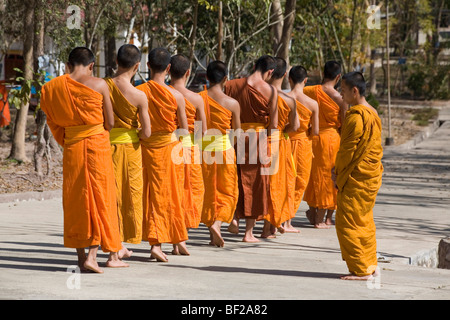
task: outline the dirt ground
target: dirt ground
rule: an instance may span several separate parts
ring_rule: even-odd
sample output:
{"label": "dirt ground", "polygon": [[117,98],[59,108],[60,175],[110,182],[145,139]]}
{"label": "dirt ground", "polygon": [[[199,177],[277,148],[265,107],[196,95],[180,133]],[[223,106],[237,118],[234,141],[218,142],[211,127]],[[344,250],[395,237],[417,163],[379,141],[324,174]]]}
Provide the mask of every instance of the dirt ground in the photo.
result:
{"label": "dirt ground", "polygon": [[[52,170],[47,174],[46,160],[44,161],[43,176],[40,176],[35,172],[33,159],[36,129],[35,119],[31,113],[28,118],[28,123],[26,139],[26,146],[28,162],[20,163],[16,161],[8,159],[11,147],[10,137],[11,131],[9,127],[0,129],[0,194],[11,193],[18,193],[32,191],[47,191],[62,189],[62,158],[55,155],[51,158]],[[394,144],[399,145],[406,142],[425,128],[417,124],[412,118],[420,109],[417,108],[417,102],[415,102],[413,107],[404,106],[391,108],[391,135],[394,139]],[[388,113],[386,108],[381,106],[382,113],[380,116],[383,126],[383,144],[388,134]],[[15,116],[12,110],[12,118]],[[423,107],[428,109],[429,105]]]}

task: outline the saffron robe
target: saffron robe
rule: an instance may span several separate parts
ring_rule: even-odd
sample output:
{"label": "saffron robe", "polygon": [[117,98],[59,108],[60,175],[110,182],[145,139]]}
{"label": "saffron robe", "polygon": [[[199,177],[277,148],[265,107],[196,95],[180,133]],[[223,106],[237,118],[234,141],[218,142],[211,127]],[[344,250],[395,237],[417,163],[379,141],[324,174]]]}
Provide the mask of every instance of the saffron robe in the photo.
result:
{"label": "saffron robe", "polygon": [[121,242],[117,215],[116,194],[114,174],[109,137],[109,132],[104,128],[103,103],[103,95],[72,79],[67,74],[53,79],[42,87],[41,107],[47,116],[47,122],[57,142],[64,147],[63,154],[63,199],[64,221],[64,246],[72,248],[81,248],[100,245],[103,252],[118,252],[121,248]]}
{"label": "saffron robe", "polygon": [[338,203],[335,222],[336,231],[340,245],[342,257],[346,262],[350,272],[358,276],[370,275],[374,272],[377,265],[376,242],[376,229],[373,217],[373,211],[377,194],[382,182],[383,166],[381,162],[383,151],[381,140],[381,134],[382,128],[381,121],[376,112],[363,105],[358,105],[350,108],[347,113],[342,132],[340,148],[337,155],[335,171],[338,190]]}
{"label": "saffron robe", "polygon": [[[265,155],[260,152],[261,135],[260,130],[265,130],[269,123],[269,101],[256,89],[247,83],[247,78],[229,80],[225,85],[224,92],[231,97],[238,101],[240,105],[240,117],[242,130],[246,131],[254,129],[256,132],[256,139],[249,139],[249,137],[245,137],[245,152],[244,159],[237,161],[238,174],[239,196],[236,212],[237,218],[250,218],[258,220],[262,220],[268,212],[270,197],[270,176],[267,174],[262,174],[261,169],[269,167],[269,164],[264,164],[260,161],[262,157],[270,157],[267,139],[264,139],[266,143],[262,145]],[[250,150],[255,150],[256,154],[250,155]]]}
{"label": "saffron robe", "polygon": [[141,242],[142,238],[142,224],[143,214],[142,201],[143,187],[142,164],[142,155],[140,143],[137,131],[139,125],[139,109],[128,101],[124,96],[111,78],[105,79],[110,90],[110,96],[113,107],[114,115],[114,127],[110,133],[111,148],[116,184],[117,204],[120,232],[122,241],[136,244]]}
{"label": "saffron robe", "polygon": [[183,204],[186,220],[186,228],[198,228],[199,224],[200,224],[204,198],[204,185],[202,173],[202,167],[200,161],[200,146],[194,143],[194,128],[197,112],[195,107],[189,100],[185,99],[186,105],[186,113],[190,136],[185,138],[189,140],[187,144],[185,144],[187,148],[186,150],[185,156],[190,158],[185,160],[184,173],[185,180],[184,183],[184,193]]}
{"label": "saffron robe", "polygon": [[151,80],[137,87],[147,95],[150,120],[152,125],[152,134],[149,139],[141,140],[144,188],[143,197],[144,214],[143,223],[143,240],[148,240],[150,245],[165,243],[177,244],[188,239],[184,212],[182,206],[184,178],[184,166],[183,161],[179,162],[173,161],[172,152],[177,147],[182,155],[181,143],[175,138],[173,133],[177,128],[177,101],[171,92],[166,88]]}
{"label": "saffron robe", "polygon": [[284,99],[278,96],[278,124],[277,129],[280,131],[270,137],[270,147],[275,148],[271,153],[273,156],[272,161],[275,161],[276,167],[273,174],[270,175],[270,200],[269,213],[264,218],[276,227],[281,227],[281,224],[292,218],[292,214],[294,210],[295,172],[289,137],[283,132],[289,121],[290,108]]}
{"label": "saffron robe", "polygon": [[337,191],[331,178],[331,171],[334,166],[337,152],[339,148],[340,140],[339,128],[341,127],[340,118],[340,108],[323,90],[321,85],[304,87],[304,93],[318,102],[319,108],[319,137],[313,140],[312,149],[314,155],[311,168],[310,179],[304,194],[304,199],[310,207],[321,209],[335,210],[337,201]]}
{"label": "saffron robe", "polygon": [[[214,139],[205,139],[203,143],[203,150],[202,169],[205,188],[204,198],[201,222],[210,228],[215,221],[220,221],[231,224],[237,204],[239,193],[236,160],[235,152],[231,143],[225,142],[217,146],[214,151],[208,151],[210,147],[214,144]],[[214,130],[216,135],[220,134],[223,135],[223,139],[228,139],[227,130],[231,129],[232,117],[232,112],[222,106],[208,95],[207,90],[199,92],[204,101],[208,132],[206,136]],[[207,161],[208,156],[214,157],[217,161]]]}
{"label": "saffron robe", "polygon": [[312,139],[309,133],[309,130],[311,125],[312,111],[307,108],[297,100],[297,112],[300,123],[299,129],[295,132],[289,133],[291,144],[291,148],[296,170],[294,205],[294,216],[300,205],[304,194],[304,193],[309,181],[311,170],[313,154],[312,153]]}
{"label": "saffron robe", "polygon": [[10,112],[8,100],[8,96],[6,88],[3,84],[0,84],[0,128],[8,126],[11,120],[10,116]]}

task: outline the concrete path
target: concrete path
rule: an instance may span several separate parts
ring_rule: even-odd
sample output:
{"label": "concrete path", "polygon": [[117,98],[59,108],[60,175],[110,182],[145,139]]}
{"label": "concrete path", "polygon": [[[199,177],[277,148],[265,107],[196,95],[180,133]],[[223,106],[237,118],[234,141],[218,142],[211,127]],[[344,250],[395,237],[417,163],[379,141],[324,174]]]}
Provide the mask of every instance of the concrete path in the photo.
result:
{"label": "concrete path", "polygon": [[[450,121],[444,123],[430,137],[412,147],[386,147],[384,160],[385,170],[383,182],[374,211],[379,256],[381,276],[372,282],[342,281],[339,276],[347,273],[347,268],[341,257],[335,229],[317,230],[308,225],[305,215],[306,205],[302,203],[293,224],[301,230],[301,234],[283,234],[274,239],[252,244],[241,242],[242,235],[231,235],[223,228],[226,244],[224,248],[215,248],[208,245],[209,237],[205,227],[190,231],[189,249],[192,256],[169,256],[169,263],[158,263],[149,260],[149,245],[145,243],[128,246],[135,252],[129,260],[130,267],[125,269],[104,268],[104,274],[76,274],[71,269],[76,263],[75,250],[62,247],[62,206],[60,197],[32,196],[32,200],[0,203],[0,299],[150,299],[173,300],[267,300],[402,299],[450,300],[450,270],[436,269],[436,252],[439,241],[450,234]],[[108,256],[100,252],[99,261],[102,267]],[[450,109],[442,108],[443,117],[450,115]],[[171,245],[164,245],[163,250],[170,254]],[[262,224],[258,222],[256,233],[260,232]]]}

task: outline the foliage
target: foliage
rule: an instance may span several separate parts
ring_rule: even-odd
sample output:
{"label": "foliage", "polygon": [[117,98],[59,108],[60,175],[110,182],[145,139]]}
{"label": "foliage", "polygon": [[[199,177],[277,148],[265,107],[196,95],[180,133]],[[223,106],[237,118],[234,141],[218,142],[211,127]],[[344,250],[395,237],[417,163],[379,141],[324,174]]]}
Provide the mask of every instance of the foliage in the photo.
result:
{"label": "foliage", "polygon": [[[14,88],[9,91],[8,100],[9,104],[14,105],[16,109],[20,109],[21,106],[30,102],[32,89],[35,88],[41,88],[44,84],[42,79],[46,78],[45,77],[45,71],[42,70],[33,74],[35,75],[34,79],[29,79],[25,80],[25,78],[21,76],[17,77],[16,81],[22,84],[19,88]],[[37,90],[34,96],[40,102],[41,91]],[[21,69],[15,68],[14,70],[22,75],[24,73]],[[36,109],[40,108],[38,104]]]}

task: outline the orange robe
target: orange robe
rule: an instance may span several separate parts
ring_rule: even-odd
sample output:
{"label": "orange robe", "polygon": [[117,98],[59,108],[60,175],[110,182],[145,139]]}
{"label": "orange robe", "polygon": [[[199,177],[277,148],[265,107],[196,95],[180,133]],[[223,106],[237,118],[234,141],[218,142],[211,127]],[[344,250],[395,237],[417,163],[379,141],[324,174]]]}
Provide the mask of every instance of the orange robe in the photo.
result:
{"label": "orange robe", "polygon": [[116,181],[117,204],[120,232],[122,241],[130,243],[140,243],[142,239],[142,221],[143,217],[142,198],[143,187],[142,166],[142,157],[140,143],[137,131],[139,125],[139,109],[130,103],[124,96],[111,78],[107,78],[106,81],[110,90],[110,96],[113,107],[114,115],[114,127],[110,133],[111,149]]}
{"label": "orange robe", "polygon": [[373,217],[373,209],[378,191],[381,186],[382,180],[383,166],[381,162],[383,151],[381,140],[381,134],[382,128],[380,119],[374,111],[363,105],[358,105],[350,108],[347,113],[343,128],[340,148],[337,155],[335,171],[336,175],[336,183],[339,190],[335,226],[340,245],[342,257],[346,261],[349,271],[358,276],[364,276],[372,274],[377,267],[376,240],[376,229]]}
{"label": "orange robe", "polygon": [[0,85],[0,128],[8,126],[11,120],[10,115],[9,105],[7,97],[8,97],[7,91],[5,86],[1,84]]}
{"label": "orange robe", "polygon": [[[215,221],[220,221],[231,224],[237,204],[239,191],[238,186],[236,159],[235,153],[231,143],[220,146],[213,151],[207,151],[212,144],[212,139],[205,139],[203,143],[203,150],[202,169],[205,188],[203,209],[201,222],[210,228]],[[215,129],[217,134],[226,135],[222,138],[228,139],[227,130],[231,129],[232,116],[232,112],[223,107],[213,99],[209,97],[206,90],[199,93],[204,101],[207,118],[207,135]],[[211,155],[218,160],[209,164],[206,158]]]}
{"label": "orange robe", "polygon": [[[270,203],[270,176],[266,174],[261,174],[261,169],[270,167],[268,165],[261,163],[259,147],[260,140],[258,130],[265,130],[269,123],[269,101],[257,90],[247,83],[247,78],[229,80],[225,85],[225,93],[238,101],[240,105],[240,113],[241,127],[243,131],[253,129],[257,132],[255,142],[247,138],[245,144],[245,156],[244,161],[239,160],[237,166],[238,170],[239,192],[239,197],[236,212],[237,218],[250,218],[260,220],[268,213]],[[256,159],[256,163],[251,163],[251,158],[249,152],[251,143],[257,144],[251,146],[252,150],[256,150]],[[268,149],[266,156],[270,157],[270,153]]]}
{"label": "orange robe", "polygon": [[312,139],[309,133],[311,123],[312,111],[305,107],[304,105],[297,101],[297,112],[300,123],[300,128],[295,132],[289,133],[291,143],[291,147],[296,169],[295,187],[294,216],[299,207],[303,198],[304,192],[308,184],[310,176],[313,156],[312,151]]}
{"label": "orange robe", "polygon": [[188,239],[184,212],[182,206],[184,178],[184,164],[173,161],[172,154],[173,148],[177,148],[182,144],[177,139],[173,139],[172,133],[177,129],[177,102],[171,91],[151,80],[137,87],[147,95],[150,120],[152,127],[152,134],[149,139],[141,140],[144,183],[143,203],[144,207],[143,230],[143,240],[148,240],[151,245],[162,243],[179,243]]}
{"label": "orange robe", "polygon": [[335,210],[337,199],[337,191],[331,178],[331,171],[334,166],[337,152],[339,148],[340,140],[340,136],[338,131],[341,125],[340,120],[340,108],[323,90],[321,85],[304,87],[304,93],[318,102],[319,108],[319,135],[318,139],[314,139],[312,146],[314,156],[312,162],[310,179],[304,194],[304,200],[313,208]]}
{"label": "orange robe", "polygon": [[200,155],[199,156],[200,148],[199,144],[194,144],[194,125],[196,118],[196,108],[191,102],[185,99],[186,105],[186,113],[189,129],[190,137],[186,137],[190,140],[186,145],[188,149],[185,155],[189,157],[190,161],[185,161],[184,172],[185,179],[184,184],[184,189],[183,206],[186,218],[186,228],[198,228],[201,220],[201,216],[204,198],[204,185],[202,173],[202,167],[199,161]]}
{"label": "orange robe", "polygon": [[118,224],[114,175],[108,131],[104,129],[103,98],[101,94],[74,80],[68,74],[53,79],[42,87],[41,107],[47,116],[47,122],[57,142],[64,147],[63,156],[63,199],[64,221],[64,245],[73,248],[81,248],[100,245],[103,252],[116,252],[120,250],[121,244]]}
{"label": "orange robe", "polygon": [[274,150],[274,158],[271,160],[277,162],[274,174],[270,175],[270,200],[269,212],[265,218],[275,227],[281,227],[281,224],[292,218],[292,214],[294,211],[295,171],[289,138],[283,132],[289,121],[289,117],[290,109],[286,102],[283,98],[278,97],[278,124],[277,128],[280,132],[275,135],[271,136],[271,149],[274,143],[278,143],[278,152]]}

